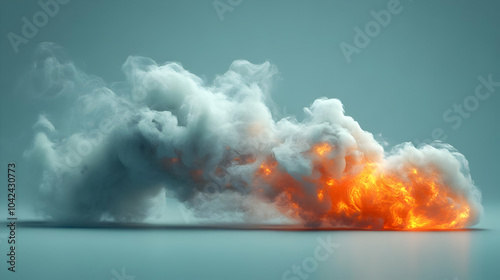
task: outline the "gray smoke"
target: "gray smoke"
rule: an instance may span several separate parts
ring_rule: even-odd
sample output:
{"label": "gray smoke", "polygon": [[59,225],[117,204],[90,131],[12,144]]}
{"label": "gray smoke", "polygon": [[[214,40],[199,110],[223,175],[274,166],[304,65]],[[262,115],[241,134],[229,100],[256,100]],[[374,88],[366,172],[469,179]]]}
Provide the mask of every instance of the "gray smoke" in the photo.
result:
{"label": "gray smoke", "polygon": [[[368,161],[382,163],[392,171],[410,164],[424,170],[430,166],[443,174],[442,181],[467,200],[472,207],[470,224],[474,224],[481,213],[480,194],[470,177],[467,160],[449,145],[442,144],[417,148],[406,142],[387,153],[370,133],[362,130],[357,122],[345,114],[341,101],[334,99],[319,98],[309,107],[304,109],[305,117],[302,121],[289,117],[277,120],[269,109],[273,106],[269,95],[277,69],[268,62],[258,65],[242,60],[233,62],[226,73],[217,77],[210,84],[187,71],[179,63],[171,62],[160,65],[146,57],[129,57],[124,64],[125,81],[111,84],[80,71],[56,45],[45,43],[40,46],[38,60],[34,64],[26,83],[37,97],[51,100],[52,108],[42,108],[40,117],[33,127],[35,133],[33,146],[25,152],[25,157],[41,170],[39,184],[43,212],[56,220],[111,221],[139,221],[149,218],[158,203],[166,203],[161,197],[173,198],[183,203],[195,216],[216,221],[231,215],[233,220],[261,222],[285,216],[275,205],[280,196],[279,189],[256,184],[255,174],[267,159],[274,158],[281,170],[302,183],[305,194],[313,191],[318,187],[303,178],[315,178],[313,159],[306,153],[317,143],[328,142],[335,148],[328,156],[335,162],[326,171],[334,178],[340,178],[346,171],[346,158],[356,166]],[[325,210],[311,202],[311,212],[318,213]],[[264,189],[265,196],[259,195],[258,189]]]}

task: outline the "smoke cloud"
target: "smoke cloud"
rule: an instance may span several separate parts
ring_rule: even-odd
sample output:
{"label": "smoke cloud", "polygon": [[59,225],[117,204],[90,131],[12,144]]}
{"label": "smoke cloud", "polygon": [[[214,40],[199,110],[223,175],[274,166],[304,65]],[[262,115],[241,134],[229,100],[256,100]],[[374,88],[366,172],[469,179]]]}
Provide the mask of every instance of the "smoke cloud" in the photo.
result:
{"label": "smoke cloud", "polygon": [[[34,142],[24,156],[41,170],[39,187],[42,211],[52,219],[87,221],[142,221],[148,218],[166,197],[178,200],[197,217],[217,222],[228,219],[256,223],[279,219],[315,226],[357,226],[382,229],[385,225],[409,225],[394,218],[384,218],[385,213],[399,213],[420,222],[419,217],[446,219],[451,215],[440,209],[466,209],[467,216],[449,227],[470,226],[477,222],[482,209],[480,193],[472,181],[466,158],[449,145],[440,143],[415,147],[407,142],[387,151],[351,117],[345,115],[342,103],[336,99],[320,98],[304,109],[305,118],[301,120],[291,117],[277,119],[269,109],[273,106],[270,96],[273,78],[279,71],[268,62],[258,65],[242,60],[234,61],[225,74],[218,76],[210,83],[184,69],[180,63],[171,62],[160,64],[146,57],[129,57],[124,64],[125,81],[111,84],[80,71],[58,46],[46,43],[40,46],[37,60],[25,83],[38,98],[49,98],[55,110],[44,108],[34,126]],[[396,194],[402,202],[387,202],[385,195],[377,205],[388,210],[381,210],[364,198],[357,201],[350,186],[358,186],[366,171],[373,164],[377,167],[366,181],[400,190],[388,178],[399,181],[412,198],[406,202],[404,194]],[[428,205],[416,206],[410,211],[403,209],[420,201],[420,189],[437,191],[429,194]],[[328,185],[346,189],[352,201],[346,200],[346,209],[335,197],[347,197],[345,193],[338,193]],[[356,193],[369,195],[373,201],[373,193],[363,189],[355,189]],[[363,215],[350,213],[357,208]]]}

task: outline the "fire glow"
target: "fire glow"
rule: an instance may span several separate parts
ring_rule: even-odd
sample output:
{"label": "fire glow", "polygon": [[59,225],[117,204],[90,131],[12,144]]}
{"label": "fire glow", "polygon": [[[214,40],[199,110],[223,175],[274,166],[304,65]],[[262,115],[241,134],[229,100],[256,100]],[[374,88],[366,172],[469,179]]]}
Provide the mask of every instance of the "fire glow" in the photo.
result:
{"label": "fire glow", "polygon": [[[175,200],[189,210],[191,215],[209,222],[298,224],[311,228],[350,228],[380,230],[440,230],[466,228],[477,223],[482,212],[481,194],[471,178],[467,158],[450,145],[443,143],[415,146],[408,142],[388,148],[345,113],[341,100],[325,97],[316,99],[310,106],[304,107],[302,120],[291,116],[279,118],[273,114],[270,91],[277,69],[268,62],[258,65],[245,61],[234,61],[226,73],[216,77],[211,85],[174,62],[160,65],[148,58],[129,57],[123,67],[127,80],[116,89],[102,85],[101,81],[78,71],[72,63],[48,56],[34,71],[34,77],[52,77],[54,73],[74,73],[57,81],[47,80],[52,89],[64,88],[68,84],[76,84],[66,92],[60,92],[62,104],[76,104],[65,108],[58,122],[53,123],[43,114],[34,126],[36,133],[32,147],[25,152],[25,157],[44,170],[39,189],[50,207],[46,207],[47,214],[56,219],[81,219],[87,221],[143,221],[164,206],[166,196]],[[53,53],[52,45],[45,45],[42,53]]]}
{"label": "fire glow", "polygon": [[[280,171],[275,161],[269,160],[260,167],[257,181],[262,180],[281,193],[280,209],[294,219],[314,223],[325,222],[330,225],[354,227],[368,229],[401,230],[452,229],[465,227],[470,216],[470,207],[465,199],[449,191],[447,186],[440,183],[437,174],[425,174],[412,167],[408,167],[402,176],[385,172],[380,163],[366,162],[361,170],[337,179],[330,178],[326,171],[326,165],[334,163],[328,159],[328,154],[334,148],[327,143],[321,143],[314,146],[312,151],[316,156],[314,163],[314,169],[321,175],[316,180],[304,178],[317,186],[316,193],[297,193],[303,188],[299,186],[300,182],[296,180],[286,173]],[[312,202],[321,206],[322,211],[318,213],[309,210],[305,201]],[[351,167],[347,163],[346,170]],[[294,197],[302,198],[294,200]]]}

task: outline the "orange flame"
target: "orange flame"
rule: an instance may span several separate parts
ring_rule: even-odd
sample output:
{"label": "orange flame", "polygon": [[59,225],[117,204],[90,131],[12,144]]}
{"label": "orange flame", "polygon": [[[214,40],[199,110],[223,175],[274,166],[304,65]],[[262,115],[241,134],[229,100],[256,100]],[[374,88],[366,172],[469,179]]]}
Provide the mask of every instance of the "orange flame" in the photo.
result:
{"label": "orange flame", "polygon": [[[387,171],[378,163],[369,162],[361,163],[361,170],[356,172],[352,170],[352,164],[346,159],[347,165],[342,178],[331,178],[325,170],[330,161],[320,158],[314,162],[314,173],[321,174],[319,178],[303,178],[299,180],[281,170],[275,160],[269,159],[262,163],[257,173],[256,180],[269,186],[276,195],[275,200],[281,211],[292,218],[303,221],[311,225],[318,225],[325,224],[331,226],[394,230],[443,229],[450,229],[466,227],[469,218],[470,207],[465,198],[450,191],[448,187],[442,184],[436,171],[419,170],[415,167],[409,167],[401,172]],[[332,147],[326,143],[322,143],[312,148],[312,151],[321,157],[332,151]],[[316,188],[312,195],[310,190]]]}
{"label": "orange flame", "polygon": [[318,145],[317,145],[314,149],[316,153],[320,156],[322,156],[330,152],[331,150],[331,146],[327,143],[322,143]]}

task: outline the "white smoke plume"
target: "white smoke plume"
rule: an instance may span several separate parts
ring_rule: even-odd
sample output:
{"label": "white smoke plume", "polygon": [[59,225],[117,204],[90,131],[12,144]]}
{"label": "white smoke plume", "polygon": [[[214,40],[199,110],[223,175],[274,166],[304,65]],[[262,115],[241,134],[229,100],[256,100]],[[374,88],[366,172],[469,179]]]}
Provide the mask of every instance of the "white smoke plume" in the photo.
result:
{"label": "white smoke plume", "polygon": [[[290,117],[276,119],[269,108],[273,106],[269,96],[277,69],[268,62],[258,65],[242,60],[233,62],[226,73],[217,77],[210,83],[187,71],[177,62],[161,64],[145,57],[129,57],[122,67],[127,79],[123,82],[110,84],[82,72],[53,44],[45,43],[40,46],[39,57],[26,82],[32,92],[43,98],[50,98],[57,110],[44,109],[33,127],[35,134],[33,146],[25,151],[25,157],[42,170],[39,187],[44,213],[56,220],[102,221],[141,221],[148,218],[156,203],[166,203],[159,196],[174,198],[181,202],[198,217],[216,221],[228,215],[247,222],[263,222],[281,216],[308,225],[359,226],[378,223],[375,218],[352,223],[347,216],[334,217],[329,202],[317,202],[318,180],[325,175],[335,180],[360,173],[367,162],[378,163],[388,173],[407,181],[407,175],[403,172],[409,166],[418,169],[421,174],[438,174],[437,182],[460,199],[460,203],[449,197],[450,207],[461,207],[464,201],[471,207],[465,226],[476,224],[482,210],[480,193],[470,178],[467,160],[448,144],[426,145],[416,148],[408,142],[387,151],[352,118],[345,115],[340,100],[323,98],[304,109],[305,115],[303,121]],[[319,143],[327,143],[330,148],[325,155],[328,163],[318,172],[318,157],[309,153]],[[271,162],[275,171],[287,177],[285,181],[262,179],[262,167]],[[297,215],[289,214],[294,209],[301,209]],[[299,205],[285,209],[292,201]],[[430,216],[437,209],[425,209]],[[292,186],[294,191],[285,191]]]}

